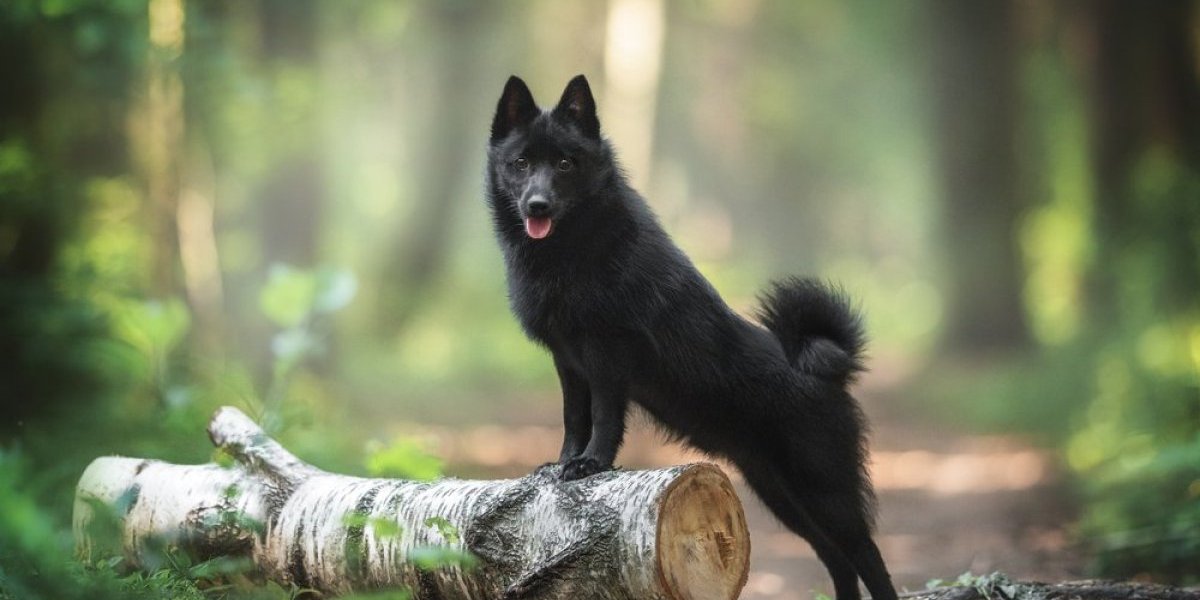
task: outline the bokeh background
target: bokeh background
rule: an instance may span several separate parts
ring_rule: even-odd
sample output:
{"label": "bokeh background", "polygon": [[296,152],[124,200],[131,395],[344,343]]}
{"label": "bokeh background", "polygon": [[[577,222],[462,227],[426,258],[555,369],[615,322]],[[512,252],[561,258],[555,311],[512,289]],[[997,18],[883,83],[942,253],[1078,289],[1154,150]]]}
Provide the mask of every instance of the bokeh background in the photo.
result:
{"label": "bokeh background", "polygon": [[[870,372],[857,388],[875,428],[873,468],[881,496],[880,543],[899,584],[912,589],[968,571],[1054,579],[1098,575],[1195,584],[1200,578],[1200,5],[1190,0],[875,2],[866,0],[517,2],[380,0],[6,0],[0,14],[0,598],[60,598],[116,596],[287,597],[295,590],[258,590],[226,572],[234,587],[190,582],[195,570],[168,560],[155,578],[122,578],[118,564],[82,572],[69,561],[72,486],[90,459],[110,453],[202,462],[212,455],[202,428],[215,407],[229,403],[250,412],[299,455],[330,471],[385,476],[513,476],[557,455],[558,389],[548,355],[524,339],[506,306],[502,266],[482,200],[484,145],[496,99],[508,75],[521,74],[543,105],[553,104],[571,75],[586,73],[597,95],[604,130],[666,227],[735,308],[748,313],[770,277],[804,273],[837,281],[862,304],[870,333]],[[773,522],[747,492],[756,556],[745,598],[807,598],[832,589],[808,548]],[[619,462],[641,467],[699,458],[667,444],[639,421]]]}

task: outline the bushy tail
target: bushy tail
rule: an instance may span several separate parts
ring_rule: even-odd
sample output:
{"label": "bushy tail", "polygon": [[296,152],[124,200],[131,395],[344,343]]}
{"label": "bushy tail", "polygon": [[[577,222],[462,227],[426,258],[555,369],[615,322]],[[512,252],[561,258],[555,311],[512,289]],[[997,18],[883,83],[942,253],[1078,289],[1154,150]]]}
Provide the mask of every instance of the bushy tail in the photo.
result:
{"label": "bushy tail", "polygon": [[797,370],[844,384],[849,383],[863,368],[862,359],[865,337],[860,317],[845,294],[815,280],[792,277],[774,283],[760,298],[761,306],[758,316],[763,325],[778,338],[789,361]]}

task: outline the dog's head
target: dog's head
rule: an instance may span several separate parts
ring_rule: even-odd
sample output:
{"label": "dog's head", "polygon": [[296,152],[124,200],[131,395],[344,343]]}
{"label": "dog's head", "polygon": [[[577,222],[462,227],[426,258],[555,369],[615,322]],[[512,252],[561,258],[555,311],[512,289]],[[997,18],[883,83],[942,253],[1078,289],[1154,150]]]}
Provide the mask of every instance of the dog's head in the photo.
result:
{"label": "dog's head", "polygon": [[514,212],[523,222],[526,235],[535,241],[551,235],[556,223],[565,218],[596,189],[611,167],[611,160],[601,137],[595,102],[586,78],[579,74],[569,82],[556,106],[545,113],[538,108],[527,85],[517,76],[510,77],[500,98],[492,125],[489,149],[489,168],[495,202],[508,203],[503,209]]}

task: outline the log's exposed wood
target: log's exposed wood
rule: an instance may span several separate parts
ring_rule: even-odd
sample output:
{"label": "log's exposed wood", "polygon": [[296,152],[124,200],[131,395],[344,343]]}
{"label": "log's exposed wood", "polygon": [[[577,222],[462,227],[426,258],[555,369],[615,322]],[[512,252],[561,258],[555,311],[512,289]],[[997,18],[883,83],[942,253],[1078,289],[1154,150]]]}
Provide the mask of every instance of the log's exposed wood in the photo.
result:
{"label": "log's exposed wood", "polygon": [[[327,473],[298,460],[235,408],[222,408],[208,426],[211,440],[233,458],[233,465],[175,465],[157,461],[117,457],[97,458],[86,470],[77,486],[74,525],[79,554],[93,561],[106,553],[92,526],[105,506],[116,509],[123,537],[120,551],[132,567],[147,568],[165,547],[183,551],[200,560],[228,556],[249,558],[263,577],[332,594],[406,586],[418,598],[459,599],[473,598],[710,599],[735,599],[746,581],[749,561],[749,537],[742,507],[727,477],[712,464],[694,464],[647,471],[615,471],[568,483],[559,481],[556,466],[548,466],[518,480],[470,481],[447,479],[431,482],[359,478]],[[467,551],[479,559],[473,569],[450,565],[422,571],[411,559],[418,549],[435,546]],[[430,526],[430,519],[442,519],[452,527]]]}

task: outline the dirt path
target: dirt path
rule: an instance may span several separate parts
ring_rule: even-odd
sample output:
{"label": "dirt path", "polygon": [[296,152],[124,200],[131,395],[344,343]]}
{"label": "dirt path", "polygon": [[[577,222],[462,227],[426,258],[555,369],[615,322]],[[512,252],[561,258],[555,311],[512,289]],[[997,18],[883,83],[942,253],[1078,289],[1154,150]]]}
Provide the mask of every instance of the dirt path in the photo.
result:
{"label": "dirt path", "polygon": [[[927,437],[880,423],[880,441],[873,445],[875,458],[873,467],[879,495],[878,543],[899,589],[921,590],[933,578],[952,580],[965,571],[982,574],[1000,570],[1015,578],[1049,581],[1076,579],[1082,575],[1082,559],[1070,546],[1066,527],[1072,520],[1071,508],[1045,456],[1012,440],[957,437],[947,439],[944,431]],[[833,590],[819,561],[808,546],[774,522],[770,514],[746,490],[745,499],[752,537],[752,572],[742,598],[809,599],[815,590],[831,594]],[[921,440],[939,439],[935,449]]]}
{"label": "dirt path", "polygon": [[[1082,577],[1082,559],[1070,545],[1067,528],[1073,519],[1071,505],[1049,456],[1015,438],[972,436],[925,426],[891,415],[866,392],[865,409],[873,418],[872,471],[879,497],[878,541],[898,588],[920,591],[931,578],[953,579],[967,570],[982,575],[999,569],[1016,579],[1055,581]],[[519,425],[494,425],[432,430],[438,453],[448,460],[450,472],[461,476],[517,476],[556,456],[562,433],[557,423],[557,398],[548,396],[536,412],[520,414]],[[734,470],[726,469],[737,483],[747,512],[752,538],[752,570],[742,599],[810,599],[816,592],[833,593],[825,571],[807,544],[780,526],[742,483]],[[705,458],[666,442],[648,425],[636,419],[617,462],[631,468],[671,465]]]}

